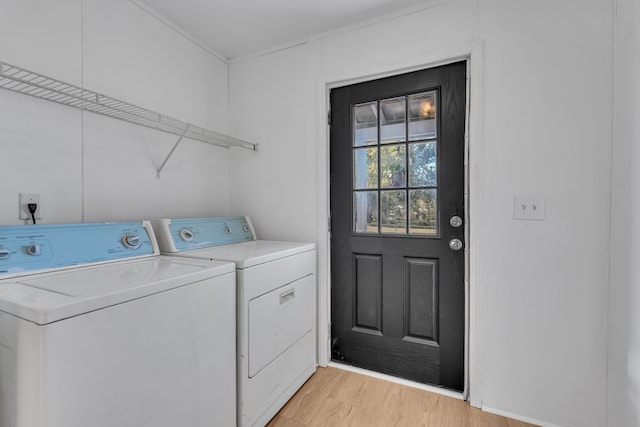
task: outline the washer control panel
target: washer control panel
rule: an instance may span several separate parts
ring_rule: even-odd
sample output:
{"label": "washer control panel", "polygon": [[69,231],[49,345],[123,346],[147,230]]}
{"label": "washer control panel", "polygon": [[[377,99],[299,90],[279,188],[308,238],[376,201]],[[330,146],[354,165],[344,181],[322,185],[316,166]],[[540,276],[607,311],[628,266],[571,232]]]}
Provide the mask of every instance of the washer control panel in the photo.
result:
{"label": "washer control panel", "polygon": [[248,217],[240,216],[236,217],[195,218],[187,219],[164,219],[153,221],[153,225],[161,252],[178,252],[186,250],[218,246],[247,241],[256,240],[254,230]]}
{"label": "washer control panel", "polygon": [[121,222],[39,225],[0,226],[0,279],[33,271],[56,269],[63,267],[126,259],[136,257],[157,255],[158,252],[150,222],[142,221],[136,222]]}

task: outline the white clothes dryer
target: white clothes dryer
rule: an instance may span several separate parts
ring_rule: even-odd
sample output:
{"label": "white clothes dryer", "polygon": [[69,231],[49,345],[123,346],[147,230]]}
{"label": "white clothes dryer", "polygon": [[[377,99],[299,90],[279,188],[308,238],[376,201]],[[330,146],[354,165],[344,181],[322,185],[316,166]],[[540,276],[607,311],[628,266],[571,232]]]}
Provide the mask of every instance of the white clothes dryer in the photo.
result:
{"label": "white clothes dryer", "polygon": [[123,427],[230,426],[236,424],[235,363],[235,271],[233,263],[200,261],[193,259],[160,256],[152,229],[148,222],[0,226],[0,427]]}
{"label": "white clothes dryer", "polygon": [[164,219],[152,221],[162,253],[184,258],[231,261],[236,265],[237,290],[238,420],[239,426],[264,426],[282,407],[316,370],[316,330],[315,326],[316,298],[316,251],[314,243],[304,243],[258,240],[248,217],[221,217],[190,219]]}

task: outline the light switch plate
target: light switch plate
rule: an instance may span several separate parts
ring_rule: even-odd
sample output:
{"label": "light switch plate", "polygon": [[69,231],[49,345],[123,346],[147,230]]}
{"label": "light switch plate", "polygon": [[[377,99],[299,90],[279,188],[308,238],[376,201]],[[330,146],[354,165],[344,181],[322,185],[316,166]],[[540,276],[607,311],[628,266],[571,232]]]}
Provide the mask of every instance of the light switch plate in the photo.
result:
{"label": "light switch plate", "polygon": [[538,195],[516,195],[514,198],[514,203],[513,207],[514,213],[514,219],[521,220],[532,220],[543,221],[545,218],[545,200],[544,196]]}

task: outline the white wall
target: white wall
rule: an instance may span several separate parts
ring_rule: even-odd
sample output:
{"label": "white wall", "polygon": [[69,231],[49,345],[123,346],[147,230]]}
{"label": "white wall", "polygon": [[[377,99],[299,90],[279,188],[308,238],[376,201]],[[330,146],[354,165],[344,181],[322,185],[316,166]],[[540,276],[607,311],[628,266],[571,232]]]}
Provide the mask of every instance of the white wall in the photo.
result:
{"label": "white wall", "polygon": [[[203,216],[228,214],[228,150],[184,139],[157,179],[156,171],[178,138],[174,136],[13,93],[0,89],[0,167],[3,179],[0,185],[0,224],[18,224],[18,192],[41,193],[43,223],[138,219],[162,216]],[[129,1],[65,0],[53,2],[41,0],[2,0],[0,19],[0,60],[117,98],[189,122],[221,132],[228,131],[228,65]]]}
{"label": "white wall", "polygon": [[[611,36],[610,1],[534,2],[482,1],[480,11],[480,35],[486,40],[485,73],[485,159],[483,233],[487,244],[481,256],[484,311],[482,368],[484,405],[559,425],[592,426],[601,425],[604,412],[606,349],[606,329],[609,239],[610,150]],[[544,194],[546,198],[546,218],[544,222],[522,222],[512,220],[513,194]]]}
{"label": "white wall", "polygon": [[615,63],[613,178],[612,213],[612,240],[610,304],[610,329],[608,420],[608,426],[640,426],[640,278],[639,251],[640,229],[638,221],[640,213],[640,174],[637,169],[640,158],[640,85],[637,80],[640,72],[640,58],[637,53],[640,48],[640,32],[637,27],[640,20],[640,6],[636,0],[618,0],[615,21]]}
{"label": "white wall", "polygon": [[[457,0],[427,3],[436,6],[402,17],[316,38],[290,49],[230,63],[231,133],[261,143],[259,153],[232,152],[231,159],[231,211],[251,215],[262,237],[318,241],[322,266],[326,240],[318,237],[317,224],[322,224],[328,176],[321,159],[326,157],[326,141],[316,138],[325,112],[316,90],[319,81],[369,75],[381,69],[391,69],[456,45],[482,39],[484,47],[484,72],[482,108],[484,135],[475,135],[483,141],[480,153],[471,139],[471,162],[478,161],[476,181],[471,184],[480,211],[472,214],[472,226],[481,231],[476,256],[478,268],[474,285],[480,294],[477,324],[482,346],[471,355],[480,368],[478,396],[485,409],[551,425],[598,426],[604,422],[606,378],[611,122],[611,4],[609,0],[518,2],[506,0]],[[546,196],[546,218],[544,222],[513,221],[512,214],[513,195],[534,193]],[[320,272],[320,287],[327,285],[327,274]]]}

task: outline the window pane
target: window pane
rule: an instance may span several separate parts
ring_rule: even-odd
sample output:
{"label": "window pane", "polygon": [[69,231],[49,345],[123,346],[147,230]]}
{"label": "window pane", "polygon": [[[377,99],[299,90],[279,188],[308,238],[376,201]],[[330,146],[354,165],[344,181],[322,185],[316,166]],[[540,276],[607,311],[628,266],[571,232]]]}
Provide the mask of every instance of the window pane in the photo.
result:
{"label": "window pane", "polygon": [[377,154],[378,148],[359,148],[354,150],[354,189],[374,188],[378,188],[378,158]]}
{"label": "window pane", "polygon": [[436,138],[436,91],[429,92],[408,96],[409,114],[409,140],[416,140],[432,138]]}
{"label": "window pane", "polygon": [[354,130],[353,145],[358,146],[376,144],[378,138],[377,115],[377,102],[372,102],[370,103],[356,105],[353,110],[353,128]]}
{"label": "window pane", "polygon": [[381,165],[380,170],[380,186],[383,188],[406,187],[406,149],[404,144],[400,145],[384,146],[380,147],[380,161]]}
{"label": "window pane", "polygon": [[354,192],[353,199],[353,230],[357,232],[365,232],[378,233],[378,196],[377,191],[362,191],[360,192]]}
{"label": "window pane", "polygon": [[426,189],[422,190],[409,190],[409,230],[410,234],[437,234],[437,193],[435,189]]}
{"label": "window pane", "polygon": [[406,127],[405,122],[406,118],[405,107],[405,97],[399,97],[380,101],[380,142],[383,143],[404,142],[406,139]]}
{"label": "window pane", "polygon": [[406,192],[404,191],[383,191],[380,193],[381,201],[380,205],[381,213],[381,233],[385,233],[406,234]]}
{"label": "window pane", "polygon": [[426,186],[437,186],[437,152],[436,154],[437,145],[435,141],[424,143],[413,143],[409,145],[409,186],[413,187]]}

